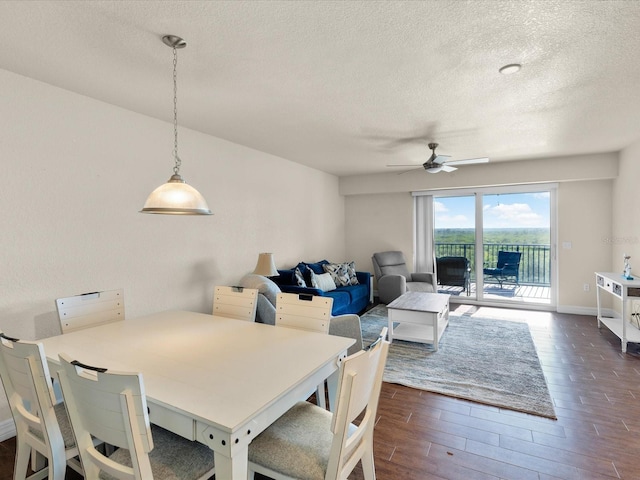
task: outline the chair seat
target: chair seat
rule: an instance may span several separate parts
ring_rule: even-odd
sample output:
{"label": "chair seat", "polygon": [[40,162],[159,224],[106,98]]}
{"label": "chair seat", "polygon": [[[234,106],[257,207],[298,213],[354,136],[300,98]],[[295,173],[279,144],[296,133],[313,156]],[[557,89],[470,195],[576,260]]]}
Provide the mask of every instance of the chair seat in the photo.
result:
{"label": "chair seat", "polygon": [[[299,402],[251,442],[249,446],[249,461],[290,477],[303,480],[324,480],[329,458],[333,436],[331,429],[332,413],[308,402]],[[354,425],[350,430],[356,430]]]}
{"label": "chair seat", "polygon": [[[153,424],[151,428],[154,446],[149,455],[154,480],[182,480],[186,478],[200,478],[214,468],[213,451],[206,446],[197,442],[193,442],[186,439]],[[132,463],[129,451],[121,448],[115,451],[109,458],[116,462],[131,467]],[[100,480],[119,480],[103,471],[99,475]]]}
{"label": "chair seat", "polygon": [[[60,403],[54,406],[54,410],[64,443],[65,449],[67,449],[75,447],[75,440],[72,429],[64,403]],[[44,438],[41,431],[39,431],[30,427],[28,431],[44,442]]]}

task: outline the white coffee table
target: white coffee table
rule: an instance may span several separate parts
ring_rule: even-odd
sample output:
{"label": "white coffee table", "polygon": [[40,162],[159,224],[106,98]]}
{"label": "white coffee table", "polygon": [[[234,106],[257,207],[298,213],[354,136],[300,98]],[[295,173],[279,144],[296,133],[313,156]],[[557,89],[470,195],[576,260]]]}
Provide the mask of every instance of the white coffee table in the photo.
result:
{"label": "white coffee table", "polygon": [[[388,336],[389,342],[398,339],[416,342],[433,344],[435,350],[438,351],[438,343],[449,321],[449,301],[450,295],[446,294],[419,292],[408,292],[387,305],[389,326],[388,327]],[[394,329],[394,323],[398,324]]]}

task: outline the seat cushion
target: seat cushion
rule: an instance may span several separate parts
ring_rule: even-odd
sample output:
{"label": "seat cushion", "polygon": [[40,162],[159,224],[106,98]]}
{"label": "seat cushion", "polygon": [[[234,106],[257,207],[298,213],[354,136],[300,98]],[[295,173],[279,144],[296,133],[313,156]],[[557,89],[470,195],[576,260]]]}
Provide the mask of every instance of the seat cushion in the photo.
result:
{"label": "seat cushion", "polygon": [[330,428],[332,416],[330,412],[307,402],[299,402],[257,437],[249,445],[249,461],[293,478],[311,480],[324,480],[332,441],[332,434]]}
{"label": "seat cushion", "polygon": [[332,315],[338,315],[345,312],[348,308],[351,303],[351,297],[344,287],[330,291],[325,291],[322,295],[326,297],[331,297],[333,300]]}
{"label": "seat cushion", "polygon": [[[66,450],[75,446],[75,441],[70,423],[64,403],[60,403],[54,406],[54,410]],[[44,438],[42,432],[30,427],[29,429],[32,434],[44,442]]]}
{"label": "seat cushion", "polygon": [[[214,468],[213,451],[201,443],[193,442],[152,424],[152,434],[154,446],[153,450],[149,453],[149,457],[154,480],[175,480],[196,479],[201,477]],[[109,457],[116,462],[131,467],[132,463],[129,450],[120,448]],[[102,471],[98,477],[102,480],[117,480],[116,478]]]}

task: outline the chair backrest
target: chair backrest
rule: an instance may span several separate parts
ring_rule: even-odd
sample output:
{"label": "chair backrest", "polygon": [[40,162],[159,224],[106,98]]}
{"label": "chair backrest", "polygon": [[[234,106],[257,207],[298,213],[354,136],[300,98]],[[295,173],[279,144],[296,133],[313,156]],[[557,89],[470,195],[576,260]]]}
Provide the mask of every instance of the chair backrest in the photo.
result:
{"label": "chair backrest", "polygon": [[440,257],[436,259],[437,269],[437,274],[439,279],[466,278],[469,276],[469,271],[470,261],[465,257]]}
{"label": "chair backrest", "polygon": [[67,333],[97,325],[125,319],[124,297],[124,289],[118,289],[116,290],[86,293],[70,297],[57,299],[56,304],[61,326],[62,333]]}
{"label": "chair backrest", "polygon": [[65,462],[64,443],[54,409],[55,399],[53,392],[52,383],[42,343],[22,341],[7,336],[0,331],[0,374],[16,426],[19,443],[26,443],[49,458],[50,463],[55,456],[56,462],[61,461],[64,469]]}
{"label": "chair backrest", "polygon": [[255,321],[258,298],[258,291],[257,289],[234,286],[217,286],[214,291],[213,308],[213,315],[217,315],[254,322]]}
{"label": "chair backrest", "polygon": [[331,314],[333,299],[329,297],[300,294],[284,293],[277,294],[276,309],[276,325],[306,330],[328,333],[330,324]]}
{"label": "chair backrest", "polygon": [[505,274],[510,272],[514,274],[518,272],[522,252],[504,251],[499,251],[498,253],[497,268],[505,268],[504,272]]}
{"label": "chair backrest", "polygon": [[[73,360],[67,354],[59,354],[62,368],[59,372],[60,383],[78,447],[86,478],[97,478],[101,470],[119,479],[144,479],[153,478],[148,453],[153,447],[145,394],[141,374],[110,371],[85,365]],[[132,467],[119,464],[108,458],[95,448],[92,436],[110,445],[129,450],[132,463]]]}
{"label": "chair backrest", "polygon": [[410,281],[411,275],[406,264],[406,261],[402,252],[400,251],[390,251],[386,252],[373,253],[372,260],[374,268],[374,273],[377,279],[378,279],[386,275],[401,275]]}
{"label": "chair backrest", "polygon": [[[363,456],[363,452],[372,447],[373,441],[373,431],[384,370],[389,347],[389,342],[385,340],[387,329],[384,327],[379,338],[365,349],[344,359],[340,367],[339,383],[336,395],[337,405],[332,420],[331,429],[333,437],[327,470],[325,478],[346,478],[357,462]],[[355,432],[350,424],[364,412]]]}

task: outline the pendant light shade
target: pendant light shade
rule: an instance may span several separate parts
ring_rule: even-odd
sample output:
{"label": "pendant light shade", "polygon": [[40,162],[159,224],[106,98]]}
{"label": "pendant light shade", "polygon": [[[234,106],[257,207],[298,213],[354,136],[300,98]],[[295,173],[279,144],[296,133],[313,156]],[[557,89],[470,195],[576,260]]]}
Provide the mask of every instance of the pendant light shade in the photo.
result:
{"label": "pendant light shade", "polygon": [[158,187],[149,195],[141,212],[143,213],[164,214],[187,215],[210,215],[212,214],[204,198],[196,189],[185,183],[180,175],[174,174],[166,183]]}
{"label": "pendant light shade", "polygon": [[181,161],[178,155],[177,105],[177,48],[184,48],[187,44],[182,38],[172,35],[167,35],[162,38],[165,44],[173,48],[174,59],[173,66],[174,100],[174,149],[173,153],[175,162],[174,173],[167,182],[154,190],[147,199],[141,213],[178,215],[208,215],[212,214],[203,196],[194,188],[186,184],[179,172]]}

